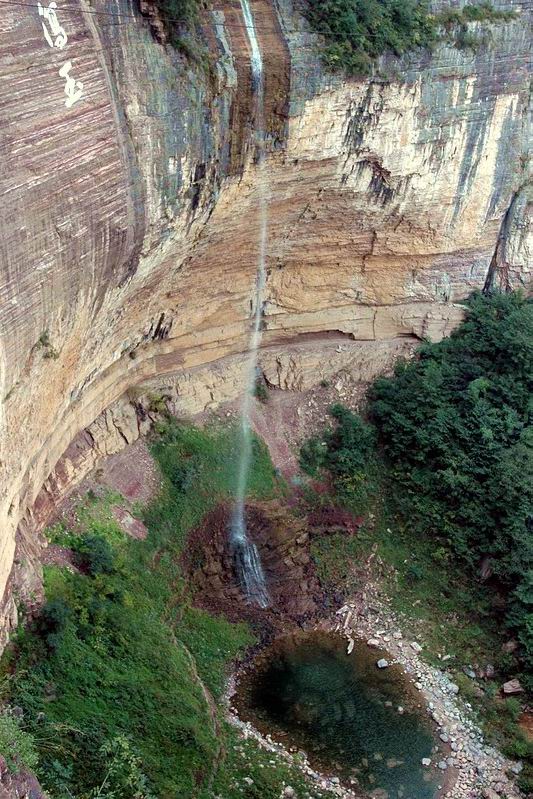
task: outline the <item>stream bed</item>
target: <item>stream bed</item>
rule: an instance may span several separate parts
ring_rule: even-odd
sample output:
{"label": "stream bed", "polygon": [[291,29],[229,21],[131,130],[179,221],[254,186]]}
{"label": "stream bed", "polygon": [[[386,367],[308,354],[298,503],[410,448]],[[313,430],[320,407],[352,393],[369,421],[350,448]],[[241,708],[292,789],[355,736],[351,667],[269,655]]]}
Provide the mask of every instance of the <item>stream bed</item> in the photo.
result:
{"label": "stream bed", "polygon": [[293,747],[306,753],[312,766],[323,773],[336,776],[348,787],[380,799],[434,799],[437,795],[440,777],[433,766],[422,765],[423,758],[431,758],[432,764],[439,759],[436,737],[421,697],[399,666],[377,669],[376,660],[381,656],[361,642],[357,642],[352,653],[347,656],[345,639],[328,633],[310,632],[284,636],[262,651],[241,679],[233,701],[242,719],[252,722],[263,734],[269,734],[287,748]]}

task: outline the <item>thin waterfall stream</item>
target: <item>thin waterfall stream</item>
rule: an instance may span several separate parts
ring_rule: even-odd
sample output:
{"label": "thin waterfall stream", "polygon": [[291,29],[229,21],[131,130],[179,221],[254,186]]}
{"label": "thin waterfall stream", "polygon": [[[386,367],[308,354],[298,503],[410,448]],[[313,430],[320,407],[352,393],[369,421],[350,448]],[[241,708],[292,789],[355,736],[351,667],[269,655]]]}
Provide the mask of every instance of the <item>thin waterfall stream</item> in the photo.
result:
{"label": "thin waterfall stream", "polygon": [[236,570],[243,589],[249,601],[266,608],[270,601],[259,552],[248,536],[245,515],[245,499],[252,454],[252,439],[250,419],[251,403],[256,379],[257,365],[257,353],[261,338],[261,322],[266,274],[265,264],[268,230],[268,180],[265,167],[264,92],[264,73],[262,56],[256,35],[254,19],[248,0],[240,0],[251,50],[252,89],[255,99],[255,119],[257,178],[259,194],[259,233],[255,299],[255,304],[245,376],[245,390],[240,413],[239,459],[235,502],[231,519],[230,538]]}

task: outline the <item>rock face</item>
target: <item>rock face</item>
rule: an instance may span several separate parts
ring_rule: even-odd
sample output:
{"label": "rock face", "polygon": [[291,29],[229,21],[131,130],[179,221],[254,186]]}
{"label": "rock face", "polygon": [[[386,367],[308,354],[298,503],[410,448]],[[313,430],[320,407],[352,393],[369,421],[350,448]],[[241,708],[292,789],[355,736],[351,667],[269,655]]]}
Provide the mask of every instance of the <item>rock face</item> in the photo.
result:
{"label": "rock face", "polygon": [[282,629],[290,620],[303,622],[314,617],[322,593],[309,552],[309,533],[304,519],[296,519],[275,501],[248,504],[245,511],[248,533],[258,549],[265,574],[271,604],[264,610],[250,604],[242,592],[234,565],[235,554],[232,550],[227,533],[231,518],[231,507],[218,506],[206,516],[199,527],[191,533],[182,563],[185,572],[188,576],[196,603],[216,613],[221,613],[233,620],[247,619],[263,621],[271,635],[276,628]]}
{"label": "rock face", "polygon": [[46,796],[34,776],[24,769],[19,769],[14,772],[10,770],[4,758],[0,755],[0,799],[14,799],[14,797],[25,799],[46,799]]}
{"label": "rock face", "polygon": [[[259,186],[253,157],[255,120],[246,30],[238,1],[217,0],[203,13],[200,56],[190,61],[168,46],[154,12],[99,0],[57,6],[7,5],[2,9],[0,48],[2,214],[0,218],[0,591],[4,596],[3,616],[16,622],[12,585],[35,559],[35,527],[44,521],[58,485],[63,490],[100,455],[121,446],[144,430],[147,409],[134,398],[119,399],[134,386],[169,393],[178,412],[201,409],[239,394],[255,281]],[[325,75],[317,55],[317,43],[291,0],[250,0],[266,71],[265,114],[268,148],[269,247],[263,342],[266,365],[287,386],[293,381],[284,354],[313,337],[314,358],[297,356],[310,370],[295,382],[311,383],[317,355],[333,334],[346,340],[351,368],[372,373],[373,356],[385,363],[388,344],[446,335],[462,317],[461,301],[474,287],[527,285],[529,204],[525,174],[528,90],[528,3],[508,1],[495,5],[517,9],[516,21],[491,26],[491,39],[475,53],[441,45],[432,53],[384,61],[381,68],[392,77],[349,81]]]}

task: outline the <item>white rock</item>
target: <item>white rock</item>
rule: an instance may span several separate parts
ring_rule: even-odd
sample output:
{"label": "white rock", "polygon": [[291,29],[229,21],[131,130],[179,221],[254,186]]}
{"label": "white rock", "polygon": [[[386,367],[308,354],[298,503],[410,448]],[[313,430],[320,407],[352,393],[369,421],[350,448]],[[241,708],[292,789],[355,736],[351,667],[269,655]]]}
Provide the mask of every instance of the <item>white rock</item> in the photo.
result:
{"label": "white rock", "polygon": [[388,660],[387,660],[383,658],[378,660],[376,664],[379,669],[383,669],[388,667],[390,665]]}
{"label": "white rock", "polygon": [[416,653],[420,653],[422,650],[422,646],[416,642],[411,642],[411,647]]}

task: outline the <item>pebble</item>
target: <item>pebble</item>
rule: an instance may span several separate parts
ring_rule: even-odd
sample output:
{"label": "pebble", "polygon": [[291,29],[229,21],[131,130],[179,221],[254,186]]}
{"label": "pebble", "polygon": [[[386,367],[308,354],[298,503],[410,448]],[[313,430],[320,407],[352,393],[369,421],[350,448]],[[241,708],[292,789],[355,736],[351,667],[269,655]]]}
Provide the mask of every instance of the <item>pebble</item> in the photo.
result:
{"label": "pebble", "polygon": [[389,661],[383,658],[378,660],[376,664],[379,669],[384,669],[388,667],[389,665]]}

